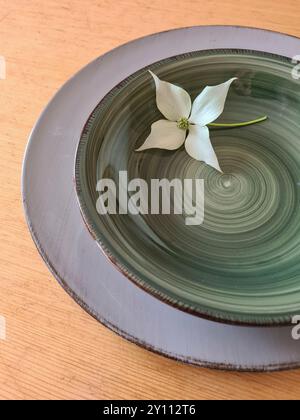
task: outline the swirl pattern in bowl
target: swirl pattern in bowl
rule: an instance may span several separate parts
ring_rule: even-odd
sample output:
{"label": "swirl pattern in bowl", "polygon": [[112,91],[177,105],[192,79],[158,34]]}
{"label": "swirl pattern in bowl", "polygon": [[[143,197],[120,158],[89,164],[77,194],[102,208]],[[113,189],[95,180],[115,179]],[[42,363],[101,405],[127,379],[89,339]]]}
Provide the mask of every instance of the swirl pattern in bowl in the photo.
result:
{"label": "swirl pattern in bowl", "polygon": [[[224,174],[220,174],[204,164],[191,159],[183,149],[177,151],[149,150],[139,154],[134,151],[145,139],[153,122],[162,117],[156,107],[154,86],[145,68],[124,81],[109,93],[92,113],[82,134],[76,158],[76,186],[83,216],[89,228],[105,252],[127,276],[150,293],[184,310],[223,321],[247,324],[277,324],[289,322],[292,315],[300,312],[300,227],[299,223],[300,163],[299,115],[300,107],[300,83],[291,77],[292,63],[282,57],[242,50],[219,50],[201,52],[170,58],[152,65],[151,69],[161,78],[184,87],[194,98],[204,86],[217,84],[235,76],[239,79],[231,89],[222,118],[224,122],[245,121],[268,113],[269,120],[263,124],[230,130],[211,129],[211,138]],[[129,179],[142,178],[150,184],[152,178],[202,178],[205,183],[205,220],[201,226],[185,226],[183,215],[119,215],[101,216],[96,212],[97,180],[111,177],[118,185],[118,173],[123,170],[128,171]]]}

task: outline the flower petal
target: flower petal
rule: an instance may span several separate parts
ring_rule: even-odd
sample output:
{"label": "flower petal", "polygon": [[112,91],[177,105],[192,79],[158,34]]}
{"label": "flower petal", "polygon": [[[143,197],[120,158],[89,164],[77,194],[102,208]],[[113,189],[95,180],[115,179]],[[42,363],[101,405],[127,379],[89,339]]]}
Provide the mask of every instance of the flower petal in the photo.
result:
{"label": "flower petal", "polygon": [[168,120],[173,121],[178,121],[181,117],[188,118],[191,111],[191,99],[188,93],[183,89],[175,85],[161,80],[153,73],[149,71],[153,78],[155,82],[156,88],[156,100],[157,106],[160,111]]}
{"label": "flower petal", "polygon": [[196,98],[193,103],[190,121],[195,124],[198,124],[203,126],[208,124],[212,122],[218,118],[223,112],[226,99],[229,89],[233,81],[238,78],[232,78],[226,82],[215,86],[207,86]]}
{"label": "flower petal", "polygon": [[140,151],[145,150],[151,148],[156,148],[172,150],[178,149],[184,143],[186,135],[186,131],[178,128],[177,123],[165,120],[160,120],[152,124],[151,129],[151,133],[147,138],[144,143],[140,148],[136,149],[136,151]]}
{"label": "flower petal", "polygon": [[203,161],[207,164],[213,167],[218,171],[222,172],[218,160],[211,143],[209,135],[209,131],[207,127],[202,127],[198,125],[191,125],[190,130],[185,143],[185,148],[188,154],[193,158],[200,161]]}

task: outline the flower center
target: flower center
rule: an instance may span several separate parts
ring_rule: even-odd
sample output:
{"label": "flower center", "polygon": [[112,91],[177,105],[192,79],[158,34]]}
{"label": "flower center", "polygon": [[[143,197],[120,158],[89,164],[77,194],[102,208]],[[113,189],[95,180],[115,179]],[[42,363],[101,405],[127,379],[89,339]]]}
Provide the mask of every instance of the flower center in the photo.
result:
{"label": "flower center", "polygon": [[181,117],[177,122],[177,127],[180,129],[186,130],[188,129],[190,124],[187,118],[183,117]]}

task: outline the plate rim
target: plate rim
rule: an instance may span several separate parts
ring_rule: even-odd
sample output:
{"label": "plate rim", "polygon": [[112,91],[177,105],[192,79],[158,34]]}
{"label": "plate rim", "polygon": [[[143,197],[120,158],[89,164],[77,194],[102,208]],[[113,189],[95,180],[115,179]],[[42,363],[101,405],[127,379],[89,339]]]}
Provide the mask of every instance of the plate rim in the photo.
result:
{"label": "plate rim", "polygon": [[[124,330],[118,328],[118,323],[112,323],[102,316],[80,297],[77,292],[72,289],[66,279],[66,274],[62,274],[56,270],[54,262],[51,261],[45,248],[40,241],[41,233],[39,230],[34,228],[35,223],[31,216],[29,181],[27,178],[27,173],[30,167],[31,153],[36,146],[36,132],[40,126],[45,124],[44,117],[49,112],[51,104],[58,94],[55,93],[44,108],[33,127],[29,136],[23,161],[21,182],[22,200],[25,217],[33,241],[37,249],[48,268],[54,277],[70,297],[77,303],[89,314],[102,324],[122,337],[133,343],[153,352],[171,359],[194,365],[224,370],[232,370],[244,372],[267,372],[299,368],[300,366],[300,361],[286,361],[275,363],[260,363],[252,362],[250,367],[239,364],[214,362],[196,357],[190,357],[171,352],[166,352],[163,347],[152,346],[149,342],[139,340],[138,336],[129,334]],[[85,66],[73,76],[67,80],[59,90],[59,92],[68,86],[79,74],[84,72],[90,66],[99,59],[97,58]],[[239,28],[257,29],[260,31],[275,32],[257,28],[240,27]],[[224,27],[224,25],[211,25],[208,27]],[[234,28],[237,26],[227,25],[225,27]],[[129,44],[136,41],[131,41],[123,45]],[[148,38],[147,36],[138,39]],[[105,56],[108,52],[101,56]],[[121,47],[116,47],[115,50]]]}

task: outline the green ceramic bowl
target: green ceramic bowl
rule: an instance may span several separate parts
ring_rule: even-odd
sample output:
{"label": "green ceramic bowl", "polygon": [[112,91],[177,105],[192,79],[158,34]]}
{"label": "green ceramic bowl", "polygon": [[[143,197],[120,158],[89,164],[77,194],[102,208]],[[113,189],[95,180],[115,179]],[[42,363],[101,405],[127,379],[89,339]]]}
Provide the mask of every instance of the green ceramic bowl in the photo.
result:
{"label": "green ceramic bowl", "polygon": [[[162,79],[184,87],[194,97],[207,85],[215,85],[236,76],[239,80],[231,87],[223,115],[218,121],[226,122],[245,121],[267,114],[269,120],[257,125],[229,130],[211,130],[211,139],[224,173],[220,174],[208,166],[189,157],[183,148],[178,151],[148,150],[141,153],[135,152],[148,135],[151,124],[162,117],[156,106],[153,83],[147,69],[141,69],[113,89],[98,105],[88,120],[81,136],[76,159],[76,186],[82,213],[88,228],[105,253],[126,276],[148,292],[179,309],[216,320],[241,324],[269,325],[289,323],[292,316],[300,312],[300,93],[300,83],[291,76],[293,65],[289,59],[265,53],[243,50],[209,50],[169,58],[148,67]],[[112,178],[118,186],[118,175],[120,170],[126,170],[130,179],[141,178],[150,183],[152,178],[202,178],[205,183],[205,220],[201,226],[186,226],[182,215],[98,215],[96,208],[97,195],[96,182],[102,178]]]}

